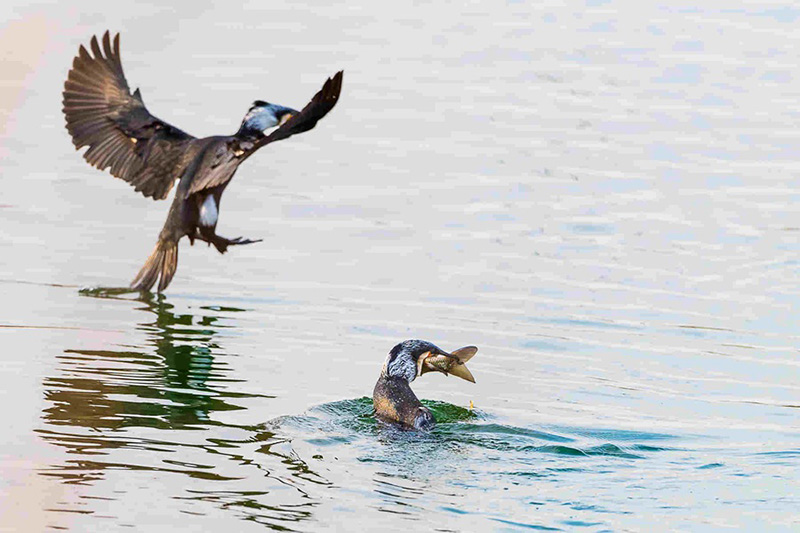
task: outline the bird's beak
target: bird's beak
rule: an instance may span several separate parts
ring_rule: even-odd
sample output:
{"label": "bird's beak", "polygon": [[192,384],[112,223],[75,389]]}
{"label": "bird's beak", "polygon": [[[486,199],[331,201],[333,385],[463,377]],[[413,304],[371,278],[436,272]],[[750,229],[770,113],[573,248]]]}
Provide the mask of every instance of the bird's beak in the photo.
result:
{"label": "bird's beak", "polygon": [[282,126],[294,117],[297,113],[294,111],[290,112],[288,112],[283,115],[278,125],[278,127]]}

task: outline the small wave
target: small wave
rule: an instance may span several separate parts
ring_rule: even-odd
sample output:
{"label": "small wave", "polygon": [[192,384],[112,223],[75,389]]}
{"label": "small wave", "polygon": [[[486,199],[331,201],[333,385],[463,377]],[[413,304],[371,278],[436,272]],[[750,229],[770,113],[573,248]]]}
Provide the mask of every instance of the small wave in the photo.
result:
{"label": "small wave", "polygon": [[[670,449],[636,442],[672,439],[672,435],[609,429],[564,428],[558,432],[498,423],[491,414],[478,410],[472,410],[439,401],[422,401],[434,414],[437,424],[431,432],[408,431],[374,419],[370,397],[338,401],[316,406],[303,415],[278,417],[265,425],[276,434],[286,434],[287,439],[299,439],[308,444],[326,448],[349,445],[361,446],[366,450],[372,450],[375,439],[385,443],[407,447],[406,454],[429,453],[431,445],[448,449],[469,449],[487,452],[501,452],[526,461],[536,456],[555,455],[567,457],[610,457],[628,459],[644,459],[648,454]],[[369,454],[359,457],[360,462],[382,462],[387,458]]]}

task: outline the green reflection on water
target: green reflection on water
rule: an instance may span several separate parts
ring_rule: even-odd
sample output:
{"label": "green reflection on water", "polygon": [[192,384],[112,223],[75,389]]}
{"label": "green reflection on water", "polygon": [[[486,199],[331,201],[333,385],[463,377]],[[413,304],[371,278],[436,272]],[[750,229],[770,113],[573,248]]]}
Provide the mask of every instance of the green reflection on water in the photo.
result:
{"label": "green reflection on water", "polygon": [[[216,420],[213,413],[245,409],[238,401],[250,398],[270,399],[270,395],[235,392],[233,386],[246,380],[235,378],[219,344],[219,331],[236,326],[225,325],[220,313],[245,310],[205,305],[201,314],[178,313],[165,297],[148,295],[135,300],[124,297],[122,291],[81,291],[84,296],[117,300],[147,313],[147,319],[132,326],[147,336],[142,346],[122,346],[118,349],[90,350],[71,347],[58,356],[57,374],[44,378],[45,397],[49,405],[43,410],[44,427],[38,431],[44,440],[65,449],[71,458],[41,471],[42,475],[70,484],[91,487],[116,470],[186,475],[202,484],[202,490],[187,487],[178,489],[171,499],[188,502],[210,502],[223,509],[231,509],[242,518],[280,530],[288,530],[286,523],[310,519],[315,502],[307,500],[283,506],[269,500],[267,486],[278,484],[291,487],[300,498],[308,496],[299,485],[288,480],[294,477],[325,485],[326,480],[312,471],[302,459],[275,446],[286,441],[259,426],[227,424]],[[271,479],[273,483],[256,482],[262,490],[252,490],[247,482],[220,490],[213,483],[239,481],[250,477]],[[64,508],[53,510],[74,513],[76,508]],[[266,457],[267,467],[253,457]],[[275,462],[283,467],[274,472]],[[228,437],[241,433],[242,439]],[[197,437],[181,437],[189,432]],[[218,438],[220,430],[227,438]]]}
{"label": "green reflection on water", "polygon": [[215,360],[213,353],[220,349],[214,337],[221,325],[217,324],[219,317],[208,314],[197,316],[173,313],[174,306],[162,297],[150,297],[140,301],[146,305],[140,308],[153,314],[153,319],[138,324],[136,328],[147,333],[146,349],[114,350],[95,350],[67,349],[59,358],[60,375],[45,379],[46,397],[53,405],[44,411],[44,419],[48,424],[109,428],[132,426],[146,426],[167,429],[193,429],[214,423],[210,417],[211,412],[239,409],[231,400],[242,395],[229,392],[224,385],[241,381],[227,376],[231,367],[223,360]]}

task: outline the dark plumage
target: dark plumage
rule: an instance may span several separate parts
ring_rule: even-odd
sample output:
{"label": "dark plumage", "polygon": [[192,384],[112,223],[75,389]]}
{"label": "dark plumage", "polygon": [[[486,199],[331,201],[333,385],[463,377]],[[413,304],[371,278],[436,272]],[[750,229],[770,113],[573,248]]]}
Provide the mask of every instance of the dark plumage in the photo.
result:
{"label": "dark plumage", "polygon": [[373,392],[373,403],[376,416],[385,421],[396,423],[408,428],[423,430],[432,428],[435,424],[435,419],[429,409],[422,404],[411,389],[410,385],[419,375],[432,371],[455,375],[474,383],[474,379],[464,365],[478,350],[473,346],[467,346],[451,353],[445,352],[430,342],[419,340],[407,340],[393,347],[387,357]]}
{"label": "dark plumage", "polygon": [[[227,239],[215,233],[221,195],[240,164],[262,146],[309,130],[334,107],[340,95],[343,72],[336,73],[300,112],[259,100],[254,102],[236,134],[228,136],[215,136],[198,139],[151,115],[145,106],[138,89],[131,94],[121,65],[118,33],[112,41],[107,31],[102,38],[102,48],[96,37],[91,38],[91,54],[81,45],[64,86],[63,102],[67,128],[77,149],[89,146],[83,157],[92,165],[126,181],[145,196],[158,200],[166,198],[176,179],[180,180],[176,194],[155,249],[131,284],[134,290],[149,291],[157,281],[159,293],[167,287],[176,272],[179,240],[185,236],[212,244],[223,254],[229,246],[259,242],[243,238]],[[263,131],[275,126],[280,126],[267,135]]]}
{"label": "dark plumage", "polygon": [[376,416],[384,421],[397,423],[405,427],[420,430],[431,429],[435,424],[435,418],[428,408],[422,404],[411,389],[408,381],[402,378],[381,375],[373,390],[373,405],[375,409]]}

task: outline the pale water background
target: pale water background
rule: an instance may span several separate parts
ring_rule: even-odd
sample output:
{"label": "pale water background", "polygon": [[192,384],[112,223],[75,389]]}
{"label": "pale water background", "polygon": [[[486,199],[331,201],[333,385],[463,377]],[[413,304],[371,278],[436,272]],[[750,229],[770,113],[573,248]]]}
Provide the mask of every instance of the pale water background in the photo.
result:
{"label": "pale water background", "polygon": [[[800,370],[798,325],[800,253],[800,10],[792,2],[516,2],[382,5],[190,2],[180,5],[96,2],[7,4],[0,8],[0,120],[0,411],[0,529],[12,531],[258,531],[267,528],[306,531],[546,529],[550,530],[798,530],[800,526]],[[80,287],[127,285],[151,250],[169,205],[137,196],[127,184],[89,167],[73,149],[61,118],[61,87],[78,45],[107,29],[121,31],[125,71],[153,113],[197,136],[233,132],[254,98],[300,107],[338,68],[346,71],[341,103],[314,131],[266,148],[242,167],[224,197],[219,232],[265,240],[225,254],[183,243],[177,276],[163,300],[92,296]],[[442,424],[427,436],[378,427],[368,399],[387,350],[407,337],[429,339],[447,350],[475,343],[481,350],[470,365],[478,384],[427,374],[414,385],[419,396],[431,400]]]}

